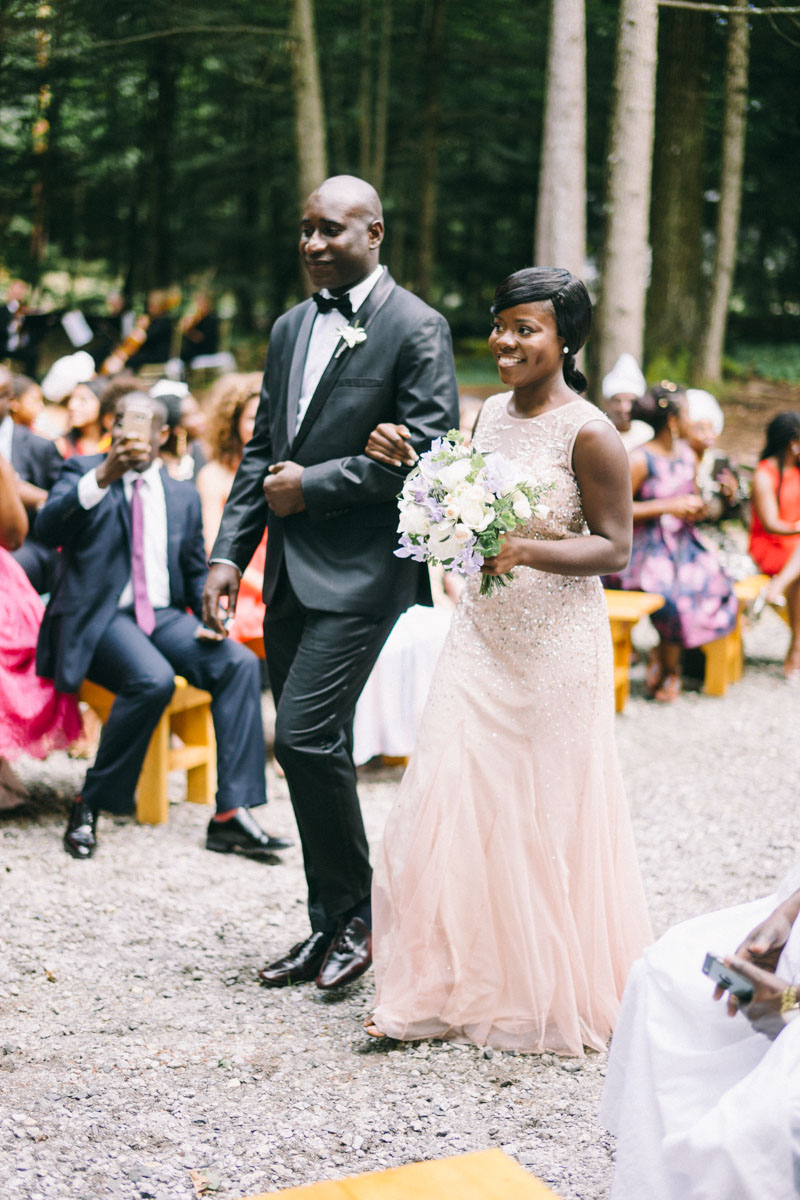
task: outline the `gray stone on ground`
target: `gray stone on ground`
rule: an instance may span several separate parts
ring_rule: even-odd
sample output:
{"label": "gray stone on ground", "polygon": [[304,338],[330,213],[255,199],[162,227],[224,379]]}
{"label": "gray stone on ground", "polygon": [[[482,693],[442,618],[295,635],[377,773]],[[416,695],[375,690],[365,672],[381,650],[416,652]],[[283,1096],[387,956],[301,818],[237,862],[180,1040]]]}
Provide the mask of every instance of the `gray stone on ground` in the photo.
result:
{"label": "gray stone on ground", "polygon": [[[256,984],[256,969],[307,934],[301,856],[296,847],[274,866],[206,852],[203,845],[208,810],[181,801],[182,780],[175,776],[169,825],[147,828],[130,819],[100,818],[100,849],[91,863],[73,862],[60,847],[67,805],[80,788],[85,765],[57,754],[44,764],[25,761],[19,771],[30,786],[33,801],[19,812],[0,814],[0,1194],[7,1200],[176,1200],[202,1194],[223,1200],[495,1146],[502,1148],[566,1200],[597,1200],[608,1195],[614,1141],[596,1122],[606,1056],[594,1053],[582,1061],[494,1052],[433,1042],[407,1046],[370,1041],[361,1028],[373,994],[370,974],[341,994],[325,995],[310,985],[269,992]],[[800,830],[797,796],[800,692],[784,685],[779,669],[789,630],[769,611],[747,635],[746,677],[720,700],[686,692],[674,706],[658,706],[642,698],[643,666],[634,667],[632,700],[615,724],[655,932],[691,915],[766,893],[794,860]],[[363,807],[371,841],[378,839],[399,780],[398,769],[362,772]],[[258,816],[273,833],[295,833],[285,784],[269,769],[270,806]],[[636,638],[647,645],[646,624]]]}

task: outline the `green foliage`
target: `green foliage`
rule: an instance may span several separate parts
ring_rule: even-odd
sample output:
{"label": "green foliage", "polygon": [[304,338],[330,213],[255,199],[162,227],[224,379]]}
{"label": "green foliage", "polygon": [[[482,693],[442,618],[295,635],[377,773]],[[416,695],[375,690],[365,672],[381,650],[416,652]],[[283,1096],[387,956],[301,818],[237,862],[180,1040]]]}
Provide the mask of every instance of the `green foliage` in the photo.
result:
{"label": "green foliage", "polygon": [[796,343],[752,344],[740,343],[730,347],[725,365],[727,374],[737,372],[743,376],[755,375],[767,380],[800,383],[800,344]]}
{"label": "green foliage", "polygon": [[[3,0],[0,10],[0,270],[35,280],[51,269],[98,277],[98,287],[123,284],[138,305],[147,287],[211,281],[237,298],[237,329],[260,348],[274,316],[304,293],[295,249],[298,205],[291,69],[290,0],[129,0],[123,7],[100,0],[59,0],[46,15],[30,0]],[[497,279],[532,260],[550,0],[497,8],[488,19],[485,5],[465,0],[447,5],[444,47],[436,68],[442,98],[436,133],[438,208],[432,301],[446,313],[457,338],[485,338],[488,308]],[[785,83],[797,70],[798,52],[776,20],[754,19],[749,125],[736,300],[745,311],[778,310],[800,301],[800,250],[792,172],[800,157],[796,94]],[[386,260],[399,281],[414,288],[418,280],[422,153],[429,60],[426,41],[431,0],[393,0],[385,180]],[[375,85],[384,0],[370,0],[366,42],[361,42],[365,0],[316,0],[316,22],[331,172],[361,172],[360,76],[363,59]],[[589,255],[598,260],[604,229],[603,193],[618,9],[618,0],[587,0],[587,158]],[[724,20],[714,20],[704,225],[711,253],[721,120]],[[484,348],[460,362],[466,383],[497,382]],[[33,132],[44,88],[50,91],[46,152],[35,154]],[[46,239],[43,258],[32,254],[32,238],[41,222]],[[678,364],[659,365],[650,375],[681,374]]]}

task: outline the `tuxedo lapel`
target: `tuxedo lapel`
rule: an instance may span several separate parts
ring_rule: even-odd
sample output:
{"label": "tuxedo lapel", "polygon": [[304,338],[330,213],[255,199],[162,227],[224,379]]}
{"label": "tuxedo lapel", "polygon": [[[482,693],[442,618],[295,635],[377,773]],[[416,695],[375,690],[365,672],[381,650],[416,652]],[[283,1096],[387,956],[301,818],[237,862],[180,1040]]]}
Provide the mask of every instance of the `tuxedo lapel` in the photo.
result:
{"label": "tuxedo lapel", "polygon": [[313,324],[317,312],[316,305],[310,301],[302,319],[294,345],[287,389],[287,404],[286,413],[287,443],[290,447],[295,436],[298,406],[309,341]]}
{"label": "tuxedo lapel", "polygon": [[125,495],[124,486],[122,480],[116,480],[111,485],[111,492],[114,497],[123,531],[130,551],[131,544],[131,514],[130,505]]}
{"label": "tuxedo lapel", "polygon": [[[300,427],[290,447],[290,454],[294,453],[302,442],[322,409],[336,381],[353,354],[358,352],[358,345],[350,348],[343,342],[338,344],[325,369],[307,409]],[[388,271],[384,270],[374,287],[354,316],[351,323],[356,324],[367,331],[370,324],[386,302],[396,286]]]}

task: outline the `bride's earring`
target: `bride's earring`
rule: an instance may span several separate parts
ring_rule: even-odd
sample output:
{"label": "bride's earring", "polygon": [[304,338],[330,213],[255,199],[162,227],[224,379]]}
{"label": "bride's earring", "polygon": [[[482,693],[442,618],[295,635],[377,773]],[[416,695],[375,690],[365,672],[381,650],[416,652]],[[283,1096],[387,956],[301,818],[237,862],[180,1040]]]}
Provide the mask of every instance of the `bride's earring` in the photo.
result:
{"label": "bride's earring", "polygon": [[562,351],[564,355],[568,355],[569,353],[569,347],[565,345]]}

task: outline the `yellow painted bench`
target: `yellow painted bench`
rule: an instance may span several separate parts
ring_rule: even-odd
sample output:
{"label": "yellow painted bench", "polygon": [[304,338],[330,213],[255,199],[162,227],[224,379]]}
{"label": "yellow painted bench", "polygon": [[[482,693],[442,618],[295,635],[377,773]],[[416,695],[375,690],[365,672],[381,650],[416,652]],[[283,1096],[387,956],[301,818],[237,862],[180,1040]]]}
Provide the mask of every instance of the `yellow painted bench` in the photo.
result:
{"label": "yellow painted bench", "polygon": [[[413,1164],[335,1181],[324,1181],[314,1184],[283,1190],[276,1194],[295,1200],[557,1200],[556,1194],[532,1176],[498,1148],[472,1154]],[[269,1200],[267,1193],[244,1200]]]}
{"label": "yellow painted bench", "polygon": [[632,630],[639,620],[661,608],[664,603],[664,597],[657,593],[605,589],[605,596],[609,619],[614,655],[614,676],[615,708],[618,713],[624,711],[629,694],[629,672],[632,649]]}
{"label": "yellow painted bench", "polygon": [[[757,574],[734,583],[734,591],[738,600],[738,610],[736,623],[732,631],[725,637],[701,647],[706,655],[704,691],[707,695],[723,696],[729,685],[740,680],[743,672],[744,658],[742,636],[742,617],[747,607],[752,604],[769,581],[769,575]],[[788,624],[788,613],[786,607],[780,607],[776,609]]]}
{"label": "yellow painted bench", "polygon": [[[168,819],[167,775],[172,770],[185,770],[187,774],[187,800],[195,803],[214,804],[216,788],[216,747],[211,710],[211,696],[207,691],[193,687],[183,677],[177,676],[173,696],[165,709],[151,738],[139,778],[136,795],[136,812],[139,823],[164,824]],[[103,721],[107,720],[114,698],[113,692],[85,680],[80,689],[79,698],[87,703]],[[179,738],[183,745],[172,747],[172,733]]]}

